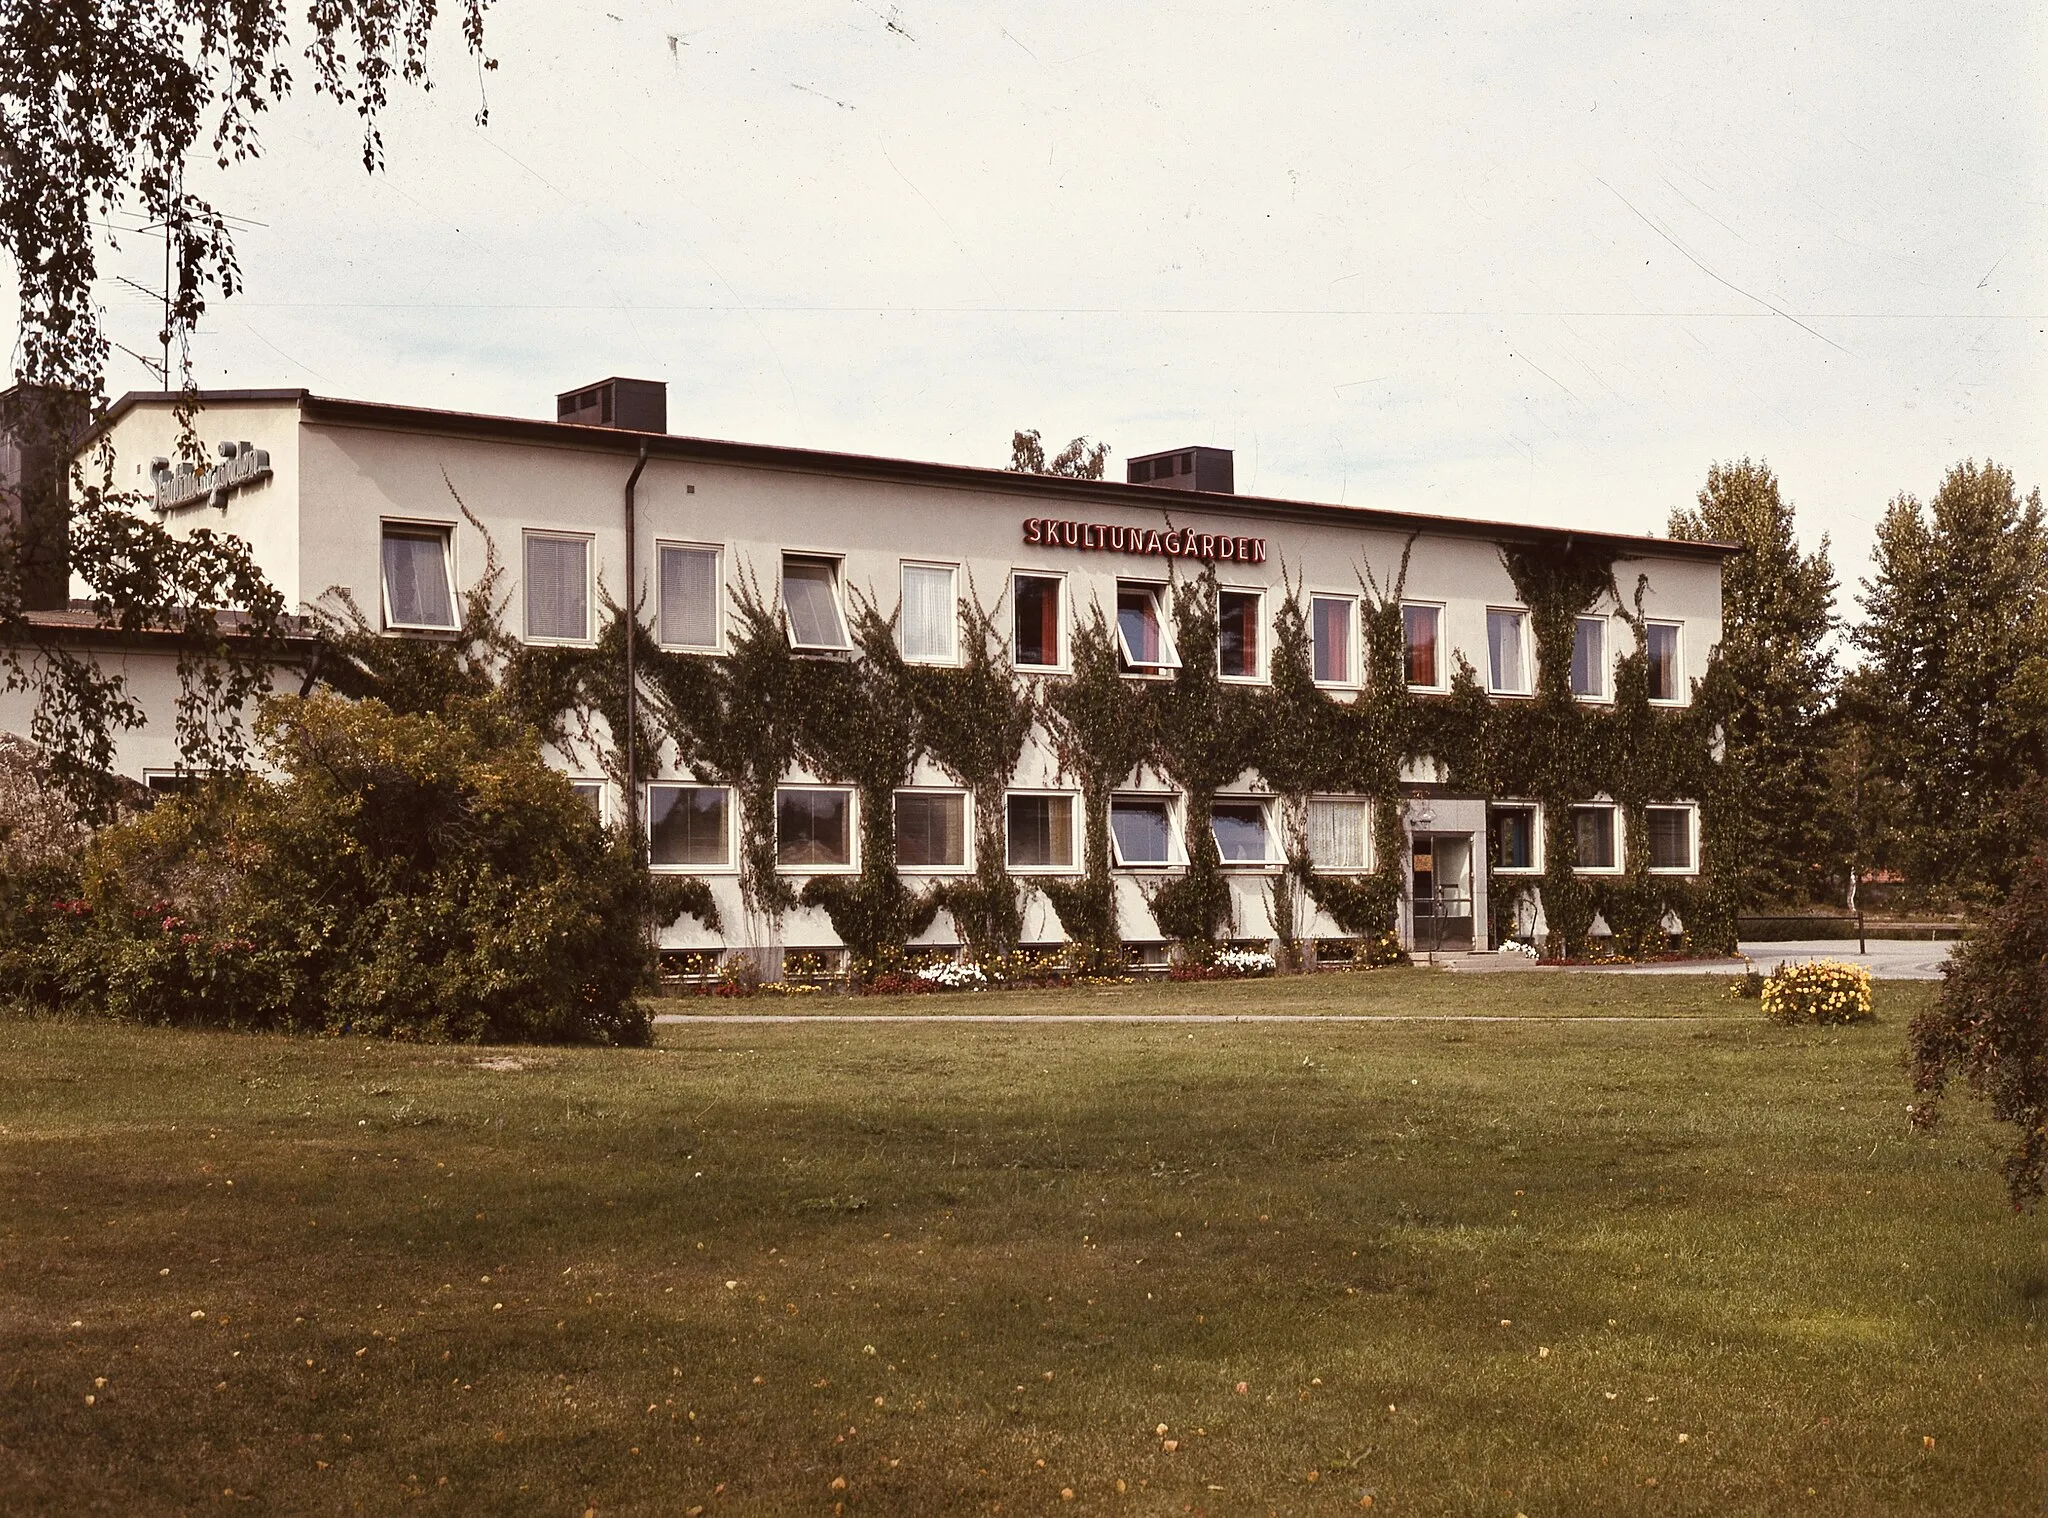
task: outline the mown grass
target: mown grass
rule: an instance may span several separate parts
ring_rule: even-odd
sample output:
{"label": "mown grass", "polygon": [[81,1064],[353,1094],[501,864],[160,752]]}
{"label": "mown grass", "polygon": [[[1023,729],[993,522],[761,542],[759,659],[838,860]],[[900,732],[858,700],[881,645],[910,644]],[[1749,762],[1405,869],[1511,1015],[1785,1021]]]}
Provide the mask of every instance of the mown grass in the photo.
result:
{"label": "mown grass", "polygon": [[[1924,1139],[1905,1128],[1902,1023],[1926,987],[1882,985],[1876,1027],[1785,1031],[1685,980],[1521,976],[1452,984],[1417,971],[1316,987],[1336,1008],[1533,1006],[1712,1012],[1636,1023],[668,1026],[651,1052],[474,1050],[166,1032],[74,1023],[0,1021],[0,1509],[148,1513],[243,1505],[278,1512],[739,1513],[1316,1513],[1579,1514],[2031,1514],[2044,1494],[2043,1221],[2009,1215],[1976,1118]],[[1150,989],[1162,1009],[1209,1010],[1308,994],[1281,984]]]}

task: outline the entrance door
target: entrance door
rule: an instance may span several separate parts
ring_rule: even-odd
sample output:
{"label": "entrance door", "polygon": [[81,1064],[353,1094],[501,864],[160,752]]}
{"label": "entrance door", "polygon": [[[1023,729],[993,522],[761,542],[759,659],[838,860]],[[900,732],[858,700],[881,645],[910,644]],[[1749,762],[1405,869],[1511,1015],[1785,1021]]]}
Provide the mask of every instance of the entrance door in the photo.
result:
{"label": "entrance door", "polygon": [[1414,952],[1469,951],[1473,945],[1472,838],[1464,834],[1421,834],[1412,836]]}

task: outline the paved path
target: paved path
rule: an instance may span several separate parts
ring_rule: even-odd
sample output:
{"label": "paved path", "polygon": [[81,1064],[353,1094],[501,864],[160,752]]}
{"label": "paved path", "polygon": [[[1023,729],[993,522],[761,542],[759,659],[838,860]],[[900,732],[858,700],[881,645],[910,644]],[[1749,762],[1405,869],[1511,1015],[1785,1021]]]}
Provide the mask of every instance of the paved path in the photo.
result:
{"label": "paved path", "polygon": [[713,1026],[727,1024],[880,1023],[1055,1024],[1468,1023],[1538,1023],[1555,1024],[1756,1022],[1754,1015],[1726,1014],[1614,1015],[1551,1015],[1247,1013],[1242,1014],[1164,1013],[834,1013],[754,1013],[656,1014],[654,1023]]}
{"label": "paved path", "polygon": [[[1747,942],[1740,945],[1741,954],[1765,973],[1783,961],[1796,963],[1819,959],[1834,959],[1867,966],[1880,980],[1939,980],[1952,943],[1909,940],[1868,939],[1866,952],[1858,953],[1855,941],[1826,940],[1783,942]],[[1460,973],[1518,972],[1641,975],[1732,975],[1744,970],[1742,959],[1713,960],[1625,966],[1539,966],[1519,955],[1488,954],[1455,954],[1439,956],[1437,963]]]}

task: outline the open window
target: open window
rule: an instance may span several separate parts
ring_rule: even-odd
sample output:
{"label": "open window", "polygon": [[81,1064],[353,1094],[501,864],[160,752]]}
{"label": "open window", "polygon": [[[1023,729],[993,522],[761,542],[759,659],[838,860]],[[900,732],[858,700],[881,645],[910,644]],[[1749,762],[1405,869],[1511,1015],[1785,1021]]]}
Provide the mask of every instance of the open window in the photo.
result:
{"label": "open window", "polygon": [[552,533],[527,532],[524,542],[525,574],[524,588],[526,640],[553,644],[590,641],[591,575],[591,543],[588,537]]}
{"label": "open window", "polygon": [[1313,648],[1313,678],[1318,685],[1352,685],[1357,683],[1357,602],[1353,597],[1312,596],[1310,612],[1310,631]]}
{"label": "open window", "polygon": [[1125,868],[1163,867],[1176,863],[1173,826],[1174,804],[1170,798],[1156,795],[1115,796],[1110,803],[1110,834],[1115,865]]}
{"label": "open window", "polygon": [[776,796],[776,828],[777,864],[782,869],[799,872],[822,872],[852,869],[853,793],[844,788],[793,787],[780,789]]}
{"label": "open window", "polygon": [[845,650],[848,645],[840,596],[840,560],[814,555],[784,554],[782,564],[782,596],[789,638],[794,648],[816,650]]}
{"label": "open window", "polygon": [[659,869],[727,869],[733,865],[733,844],[730,790],[720,787],[657,783],[648,785],[646,812],[650,864]]}
{"label": "open window", "polygon": [[1571,813],[1575,871],[1587,873],[1615,873],[1621,869],[1618,810],[1613,804],[1602,803],[1572,807]]}
{"label": "open window", "polygon": [[1402,609],[1405,681],[1409,687],[1422,690],[1440,690],[1444,687],[1441,639],[1444,609],[1438,605],[1405,604]]}
{"label": "open window", "polygon": [[1608,618],[1583,615],[1575,620],[1571,676],[1571,691],[1574,696],[1586,700],[1603,701],[1609,698],[1608,682],[1609,660],[1607,649],[1608,635]]}
{"label": "open window", "polygon": [[1319,872],[1331,874],[1358,874],[1372,868],[1372,803],[1366,797],[1319,797],[1311,799],[1308,806],[1308,840],[1311,865]]}
{"label": "open window", "polygon": [[1496,804],[1491,808],[1490,827],[1490,862],[1493,870],[1504,873],[1536,873],[1540,867],[1540,810],[1536,804]]}
{"label": "open window", "polygon": [[1268,801],[1262,798],[1219,798],[1211,804],[1211,828],[1221,862],[1226,865],[1265,865],[1281,862]]}
{"label": "open window", "polygon": [[1071,871],[1075,864],[1075,799],[1071,793],[1026,793],[1011,793],[1006,799],[1007,865],[1014,870],[1043,871]]}
{"label": "open window", "polygon": [[1697,808],[1691,805],[1652,805],[1645,808],[1649,863],[1651,873],[1697,874],[1698,865]]}
{"label": "open window", "polygon": [[658,593],[657,620],[659,641],[666,647],[702,651],[716,651],[720,646],[722,580],[720,572],[720,552],[716,547],[661,543],[658,547]]}
{"label": "open window", "polygon": [[1117,592],[1117,629],[1122,659],[1126,672],[1144,675],[1155,675],[1180,666],[1165,615],[1163,586],[1119,581]]}
{"label": "open window", "polygon": [[902,594],[898,625],[899,647],[906,662],[950,665],[957,662],[958,610],[956,600],[956,569],[951,566],[904,562],[902,566]]}
{"label": "open window", "polygon": [[385,627],[392,629],[452,630],[457,626],[452,569],[452,529],[440,526],[385,523],[382,532],[382,596]]}
{"label": "open window", "polygon": [[1528,695],[1532,688],[1530,673],[1528,612],[1520,609],[1489,609],[1487,614],[1488,628],[1488,688],[1493,694]]}
{"label": "open window", "polygon": [[903,869],[953,870],[966,868],[967,860],[967,819],[965,794],[953,791],[901,791],[894,796],[896,863]]}
{"label": "open window", "polygon": [[1262,595],[1254,591],[1223,590],[1218,593],[1218,655],[1219,673],[1224,679],[1255,680],[1262,676]]}
{"label": "open window", "polygon": [[1063,666],[1062,613],[1063,577],[1018,573],[1012,579],[1013,631],[1012,663],[1019,669],[1051,669]]}
{"label": "open window", "polygon": [[1681,656],[1681,625],[1669,622],[1649,622],[1646,626],[1648,697],[1653,703],[1680,704],[1685,700]]}

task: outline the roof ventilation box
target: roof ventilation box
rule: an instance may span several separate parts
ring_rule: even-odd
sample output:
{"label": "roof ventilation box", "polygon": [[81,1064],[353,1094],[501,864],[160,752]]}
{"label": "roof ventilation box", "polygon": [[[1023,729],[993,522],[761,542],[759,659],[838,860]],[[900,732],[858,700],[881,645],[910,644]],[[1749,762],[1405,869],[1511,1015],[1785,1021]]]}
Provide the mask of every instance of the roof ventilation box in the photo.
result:
{"label": "roof ventilation box", "polygon": [[613,377],[579,389],[557,395],[557,422],[639,432],[666,433],[666,382]]}
{"label": "roof ventilation box", "polygon": [[1134,457],[1127,460],[1127,483],[1185,491],[1229,494],[1234,493],[1233,455],[1231,450],[1207,446]]}

